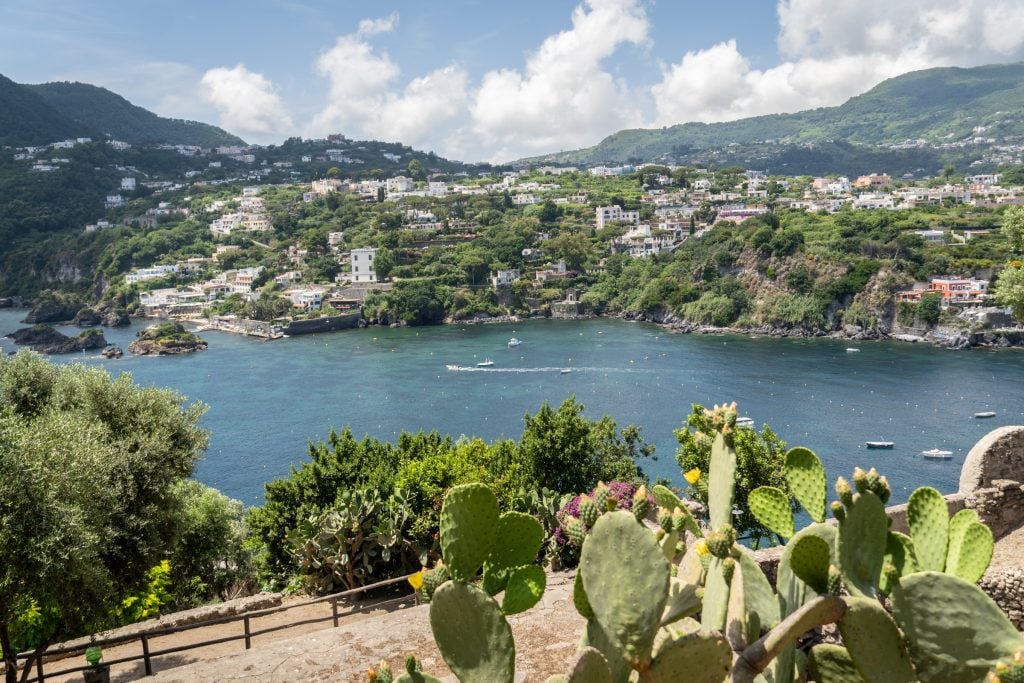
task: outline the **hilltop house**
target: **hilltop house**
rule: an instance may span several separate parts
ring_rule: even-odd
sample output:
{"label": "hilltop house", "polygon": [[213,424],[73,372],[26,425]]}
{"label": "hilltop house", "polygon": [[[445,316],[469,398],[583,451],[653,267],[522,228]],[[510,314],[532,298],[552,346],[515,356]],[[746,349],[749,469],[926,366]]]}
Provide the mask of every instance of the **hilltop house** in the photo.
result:
{"label": "hilltop house", "polygon": [[938,293],[942,295],[942,303],[943,307],[953,304],[979,305],[984,303],[988,297],[988,290],[989,280],[946,278],[933,278],[927,286],[897,293],[897,301],[919,302],[924,294]]}
{"label": "hilltop house", "polygon": [[352,282],[356,283],[365,282],[374,283],[378,281],[373,262],[376,255],[377,249],[368,247],[366,248],[352,249],[350,257]]}

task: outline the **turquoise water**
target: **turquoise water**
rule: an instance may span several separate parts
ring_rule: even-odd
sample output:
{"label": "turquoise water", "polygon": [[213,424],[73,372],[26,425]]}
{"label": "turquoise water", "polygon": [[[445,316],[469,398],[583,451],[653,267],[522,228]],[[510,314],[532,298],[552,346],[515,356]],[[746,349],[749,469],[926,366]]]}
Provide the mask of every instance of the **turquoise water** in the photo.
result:
{"label": "turquoise water", "polygon": [[[921,345],[672,334],[657,327],[610,320],[591,320],[399,329],[370,328],[266,342],[218,332],[203,332],[211,347],[206,352],[180,357],[126,357],[113,361],[83,355],[55,357],[59,362],[82,361],[132,373],[137,383],[170,387],[211,407],[202,422],[211,432],[210,446],[195,476],[250,505],[262,502],[263,482],[287,474],[290,465],[302,463],[308,440],[325,437],[331,426],[390,440],[403,430],[430,429],[491,439],[520,436],[523,413],[576,394],[591,418],[611,414],[621,424],[636,423],[657,449],[658,462],[647,464],[649,475],[683,483],[676,463],[673,430],[680,427],[692,404],[738,400],[742,413],[769,425],[791,445],[806,445],[823,457],[831,479],[857,465],[878,467],[894,484],[894,498],[902,500],[918,485],[932,485],[945,492],[955,491],[963,458],[978,438],[999,425],[1024,423],[1024,353],[1017,351],[950,351]],[[0,335],[18,328],[24,311],[0,310]],[[104,330],[108,340],[126,348],[141,324],[126,330]],[[954,451],[951,461],[924,461],[918,453],[936,447]],[[447,371],[446,364],[472,365],[489,357],[496,364],[487,370]],[[893,451],[865,451],[864,440],[895,440]],[[994,409],[994,419],[972,420],[973,412]],[[512,350],[505,343],[514,335],[524,342]],[[8,339],[0,339],[5,352],[15,348]]]}

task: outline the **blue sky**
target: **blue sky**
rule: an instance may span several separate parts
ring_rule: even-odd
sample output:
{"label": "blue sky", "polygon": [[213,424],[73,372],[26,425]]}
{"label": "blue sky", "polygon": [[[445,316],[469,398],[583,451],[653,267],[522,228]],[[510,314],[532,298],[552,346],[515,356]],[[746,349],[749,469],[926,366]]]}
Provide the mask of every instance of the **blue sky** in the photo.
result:
{"label": "blue sky", "polygon": [[77,80],[102,85],[159,114],[209,121],[255,142],[277,142],[290,135],[318,136],[337,131],[353,137],[395,140],[465,160],[499,160],[590,145],[621,128],[668,125],[692,120],[715,121],[837,104],[898,73],[927,67],[1019,61],[1024,57],[1024,3],[1019,0],[724,0],[713,3],[659,0],[528,0],[516,3],[449,1],[321,2],[310,0],[96,2],[92,1],[0,0],[0,72],[18,82]]}

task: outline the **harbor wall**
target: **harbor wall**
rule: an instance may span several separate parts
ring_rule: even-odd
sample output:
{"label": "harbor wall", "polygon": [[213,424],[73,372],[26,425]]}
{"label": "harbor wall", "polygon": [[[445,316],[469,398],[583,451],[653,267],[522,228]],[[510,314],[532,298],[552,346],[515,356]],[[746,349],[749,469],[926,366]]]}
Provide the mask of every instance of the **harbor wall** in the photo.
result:
{"label": "harbor wall", "polygon": [[333,331],[358,327],[362,317],[361,311],[342,315],[324,317],[312,319],[296,320],[283,327],[282,331],[285,335],[292,336]]}

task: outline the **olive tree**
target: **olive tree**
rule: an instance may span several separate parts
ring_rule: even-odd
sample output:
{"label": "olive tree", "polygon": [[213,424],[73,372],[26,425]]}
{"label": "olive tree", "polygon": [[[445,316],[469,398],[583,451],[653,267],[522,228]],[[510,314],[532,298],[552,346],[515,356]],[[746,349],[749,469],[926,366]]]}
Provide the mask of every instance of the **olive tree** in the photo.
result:
{"label": "olive tree", "polygon": [[8,683],[17,681],[16,651],[24,647],[36,648],[24,665],[23,680],[48,643],[101,628],[115,603],[145,581],[146,571],[166,556],[173,542],[179,499],[173,490],[176,483],[189,476],[209,437],[197,424],[206,407],[198,403],[183,406],[184,398],[171,390],[137,387],[128,373],[113,379],[106,371],[81,365],[55,366],[29,351],[0,361],[0,505],[0,641]]}

